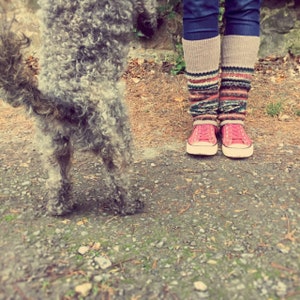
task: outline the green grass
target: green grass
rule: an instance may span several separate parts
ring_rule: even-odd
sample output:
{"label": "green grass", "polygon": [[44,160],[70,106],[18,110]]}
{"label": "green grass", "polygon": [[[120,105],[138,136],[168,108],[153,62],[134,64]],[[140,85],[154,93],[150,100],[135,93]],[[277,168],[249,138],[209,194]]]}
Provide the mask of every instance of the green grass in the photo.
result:
{"label": "green grass", "polygon": [[300,110],[296,110],[295,113],[295,115],[299,117],[300,115]]}
{"label": "green grass", "polygon": [[9,222],[11,222],[15,220],[16,219],[16,215],[10,215],[12,214],[8,215],[7,215],[3,217],[4,221]]}
{"label": "green grass", "polygon": [[175,60],[175,63],[171,70],[171,74],[173,75],[177,75],[184,72],[186,65],[184,59],[183,48],[182,44],[178,43],[176,46],[176,52],[177,56]]}
{"label": "green grass", "polygon": [[50,281],[47,280],[43,280],[42,283],[42,289],[45,291],[49,290],[51,288],[51,284]]}
{"label": "green grass", "polygon": [[269,103],[266,107],[266,112],[269,116],[274,117],[279,116],[280,114],[283,110],[283,103],[280,101],[273,103]]}

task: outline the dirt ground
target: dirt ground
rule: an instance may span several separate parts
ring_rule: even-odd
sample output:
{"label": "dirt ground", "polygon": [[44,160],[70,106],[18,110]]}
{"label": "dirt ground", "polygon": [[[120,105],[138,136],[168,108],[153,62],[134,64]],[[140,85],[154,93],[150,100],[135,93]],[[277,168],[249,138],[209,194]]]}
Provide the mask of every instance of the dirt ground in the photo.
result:
{"label": "dirt ground", "polygon": [[[107,214],[99,204],[103,199],[102,165],[100,160],[86,153],[75,153],[73,170],[74,196],[79,205],[74,213],[62,218],[56,218],[45,215],[44,190],[46,177],[34,141],[34,124],[22,109],[13,109],[0,100],[0,300],[78,299],[105,300],[165,300],[232,299],[297,300],[300,294],[300,247],[299,238],[300,216],[300,63],[299,58],[287,56],[283,58],[269,57],[257,63],[248,105],[246,127],[255,144],[254,156],[245,160],[232,160],[224,157],[220,150],[214,158],[195,157],[185,154],[185,141],[191,131],[191,120],[188,114],[187,90],[184,75],[169,75],[170,61],[153,59],[147,50],[132,56],[123,78],[127,85],[126,98],[135,145],[135,159],[132,172],[133,182],[145,204],[145,212],[133,216],[121,217]],[[19,15],[20,23],[33,40],[33,46],[39,42],[35,16],[28,16],[27,11]]]}
{"label": "dirt ground", "polygon": [[247,128],[255,144],[254,156],[245,160],[231,160],[224,157],[220,152],[213,158],[194,157],[184,154],[185,142],[191,128],[191,121],[186,111],[188,106],[184,75],[173,76],[165,72],[166,64],[138,58],[131,60],[124,75],[127,86],[126,98],[134,137],[136,155],[132,176],[146,207],[142,214],[123,218],[106,214],[98,203],[102,198],[101,162],[86,154],[75,154],[73,173],[75,199],[82,205],[73,214],[64,218],[55,218],[44,215],[44,190],[45,176],[33,141],[34,125],[21,109],[13,109],[0,101],[0,283],[0,299],[60,299],[64,300],[81,299],[126,299],[130,300],[145,299],[225,299],[297,300],[300,293],[299,237],[300,211],[299,177],[300,163],[300,118],[299,59],[288,57],[266,59],[257,64],[248,106]]}
{"label": "dirt ground", "polygon": [[[132,121],[132,126],[137,145],[144,147],[155,146],[175,142],[184,142],[191,130],[191,120],[186,112],[188,107],[185,79],[183,75],[173,76],[163,72],[163,66],[137,59],[131,62],[126,73],[127,83],[127,99]],[[273,148],[282,143],[293,144],[300,140],[297,130],[299,123],[300,102],[299,97],[299,59],[287,57],[285,58],[270,58],[259,62],[256,67],[256,71],[248,106],[247,126],[254,140],[263,145],[263,149]],[[281,103],[282,107],[275,116],[271,117],[267,107]]]}
{"label": "dirt ground", "polygon": [[[152,59],[137,58],[130,61],[124,76],[127,85],[126,100],[129,112],[136,148],[159,147],[179,143],[184,143],[191,130],[191,119],[187,112],[188,107],[186,82],[183,74],[175,76],[169,74],[170,67],[166,68],[166,62],[157,63]],[[250,135],[259,146],[258,151],[266,151],[267,155],[273,148],[283,144],[297,144],[300,139],[299,123],[300,119],[300,93],[299,89],[300,58],[293,58],[288,56],[284,58],[269,58],[259,61],[256,66],[256,70],[253,81],[253,85],[248,102],[248,112],[246,124]],[[15,124],[22,124],[22,129],[32,130],[32,121],[28,119],[21,109],[12,109],[1,102],[0,129],[12,136],[18,135],[19,128]]]}

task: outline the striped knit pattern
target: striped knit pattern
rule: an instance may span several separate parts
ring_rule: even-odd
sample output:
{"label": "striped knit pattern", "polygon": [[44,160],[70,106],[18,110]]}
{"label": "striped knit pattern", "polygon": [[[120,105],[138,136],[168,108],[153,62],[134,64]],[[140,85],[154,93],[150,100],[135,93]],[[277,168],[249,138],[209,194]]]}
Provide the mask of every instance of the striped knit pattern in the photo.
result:
{"label": "striped knit pattern", "polygon": [[218,98],[219,76],[220,48],[220,35],[212,38],[201,40],[182,40],[186,67],[186,74],[190,105],[189,112],[194,120],[216,120],[218,109]]}
{"label": "striped knit pattern", "polygon": [[255,36],[225,35],[222,40],[221,63],[221,77],[220,96],[219,117],[220,121],[229,120],[239,120],[243,121],[245,118],[247,106],[248,93],[251,87],[251,82],[254,69],[254,65],[257,59],[257,54],[260,42],[259,37]]}
{"label": "striped knit pattern", "polygon": [[189,112],[193,119],[209,120],[216,119],[218,111],[219,103],[219,95],[218,91],[219,77],[219,70],[208,72],[195,74],[186,72],[187,84],[189,92],[189,97],[190,105]]}
{"label": "striped knit pattern", "polygon": [[222,67],[221,80],[220,94],[219,115],[218,117],[221,121],[227,119],[240,120],[244,120],[246,112],[247,106],[248,93],[251,87],[251,83],[252,75],[254,70],[253,68],[231,67]]}

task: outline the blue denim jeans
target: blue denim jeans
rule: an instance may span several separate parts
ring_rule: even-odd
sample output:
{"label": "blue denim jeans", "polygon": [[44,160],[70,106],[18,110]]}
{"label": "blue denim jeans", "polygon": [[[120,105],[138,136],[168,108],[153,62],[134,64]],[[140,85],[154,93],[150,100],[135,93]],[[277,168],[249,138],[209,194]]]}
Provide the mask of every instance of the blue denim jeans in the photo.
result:
{"label": "blue denim jeans", "polygon": [[[219,33],[219,26],[218,22],[219,12],[219,0],[183,0],[183,37],[187,40],[201,40],[216,37]],[[259,36],[260,30],[260,8],[261,0],[225,0],[225,35]]]}

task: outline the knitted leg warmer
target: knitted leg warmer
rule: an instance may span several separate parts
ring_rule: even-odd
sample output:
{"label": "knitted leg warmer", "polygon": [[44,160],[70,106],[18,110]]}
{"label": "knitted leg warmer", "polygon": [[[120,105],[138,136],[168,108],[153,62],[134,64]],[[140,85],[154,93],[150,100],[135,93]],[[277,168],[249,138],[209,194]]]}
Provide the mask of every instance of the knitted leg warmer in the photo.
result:
{"label": "knitted leg warmer", "polygon": [[251,87],[252,76],[254,69],[254,65],[257,58],[257,54],[259,47],[259,37],[251,36],[228,35],[223,38],[222,44],[221,65],[221,79],[220,94],[219,115],[218,117],[221,122],[231,120],[237,120],[244,121],[247,107],[248,93]]}
{"label": "knitted leg warmer", "polygon": [[219,101],[219,96],[218,92],[219,84],[219,71],[220,49],[220,36],[202,40],[187,40],[183,39],[183,46],[186,65],[186,75],[189,94],[190,107],[189,112],[194,120],[216,120],[218,111]]}

